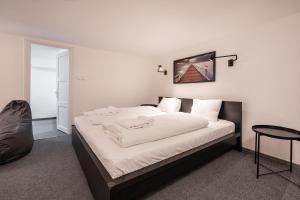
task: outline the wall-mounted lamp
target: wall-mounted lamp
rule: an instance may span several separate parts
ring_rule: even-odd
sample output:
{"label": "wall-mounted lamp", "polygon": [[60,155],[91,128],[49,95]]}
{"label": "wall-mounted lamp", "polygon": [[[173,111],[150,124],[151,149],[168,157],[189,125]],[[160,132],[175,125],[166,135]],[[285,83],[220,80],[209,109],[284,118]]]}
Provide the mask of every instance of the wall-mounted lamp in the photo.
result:
{"label": "wall-mounted lamp", "polygon": [[158,65],[158,70],[156,71],[164,73],[164,75],[167,75],[167,70],[164,70],[161,65]]}
{"label": "wall-mounted lamp", "polygon": [[232,55],[227,55],[214,57],[217,58],[231,57],[235,57],[233,58],[228,60],[228,66],[230,67],[234,66],[234,60],[235,62],[238,58],[236,54]]}

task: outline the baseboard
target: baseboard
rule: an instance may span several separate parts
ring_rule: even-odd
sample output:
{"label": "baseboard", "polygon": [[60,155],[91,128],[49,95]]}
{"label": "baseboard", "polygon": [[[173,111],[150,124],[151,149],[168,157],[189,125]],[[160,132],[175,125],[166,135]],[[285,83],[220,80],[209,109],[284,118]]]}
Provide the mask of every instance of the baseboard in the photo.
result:
{"label": "baseboard", "polygon": [[[284,164],[289,166],[289,161],[288,161],[278,158],[262,153],[260,153],[260,155],[261,157],[269,159],[279,163]],[[243,147],[242,150],[244,152],[253,154],[253,160],[254,158],[254,150],[248,149]],[[295,168],[300,169],[300,165],[299,165],[295,163],[293,163],[293,168]]]}
{"label": "baseboard", "polygon": [[50,117],[48,118],[38,118],[32,119],[32,121],[36,121],[45,120],[52,120],[57,118],[55,117]]}

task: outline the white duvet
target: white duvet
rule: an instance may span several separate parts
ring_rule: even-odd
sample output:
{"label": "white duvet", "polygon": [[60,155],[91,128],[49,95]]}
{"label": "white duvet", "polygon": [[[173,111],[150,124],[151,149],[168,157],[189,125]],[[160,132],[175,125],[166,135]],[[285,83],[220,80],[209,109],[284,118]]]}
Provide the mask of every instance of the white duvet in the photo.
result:
{"label": "white duvet", "polygon": [[137,107],[131,107],[115,108],[116,112],[113,114],[108,115],[98,114],[100,113],[96,111],[98,110],[91,111],[84,113],[84,115],[87,119],[91,125],[102,125],[105,123],[122,119],[131,118],[137,117],[142,115],[145,116],[153,116],[163,114],[163,113],[159,108],[151,106],[139,106]]}
{"label": "white duvet", "polygon": [[121,126],[115,121],[106,122],[103,124],[104,128],[109,135],[119,146],[124,147],[128,147],[140,144],[159,140],[170,137],[189,132],[197,130],[208,126],[208,121],[205,119],[199,116],[191,114],[177,112],[179,113],[169,113],[162,115],[152,116],[151,118],[153,121],[152,125],[144,128],[136,129],[128,129]]}
{"label": "white duvet", "polygon": [[85,116],[75,117],[75,123],[76,127],[97,157],[102,163],[113,179],[117,178],[150,165],[195,148],[225,136],[235,131],[235,127],[234,123],[224,120],[219,120],[216,122],[209,122],[209,125],[205,128],[168,138],[138,145],[126,148],[121,147],[113,141],[111,139],[104,131],[102,126],[95,126],[90,124]]}

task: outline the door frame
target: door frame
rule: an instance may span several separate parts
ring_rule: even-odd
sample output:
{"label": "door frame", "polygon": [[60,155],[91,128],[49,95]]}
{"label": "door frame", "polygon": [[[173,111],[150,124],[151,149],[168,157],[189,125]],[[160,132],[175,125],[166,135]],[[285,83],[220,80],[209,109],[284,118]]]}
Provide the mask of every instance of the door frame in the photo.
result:
{"label": "door frame", "polygon": [[[23,96],[26,101],[30,104],[30,100],[31,82],[31,45],[34,44],[44,45],[47,46],[59,48],[68,49],[69,53],[69,97],[68,101],[69,109],[69,117],[68,122],[69,130],[71,130],[73,112],[72,95],[72,88],[71,90],[73,83],[72,79],[73,67],[73,46],[67,44],[63,44],[56,42],[41,40],[39,39],[25,38],[24,43],[25,66],[24,69],[24,92]],[[70,134],[72,133],[67,133]]]}

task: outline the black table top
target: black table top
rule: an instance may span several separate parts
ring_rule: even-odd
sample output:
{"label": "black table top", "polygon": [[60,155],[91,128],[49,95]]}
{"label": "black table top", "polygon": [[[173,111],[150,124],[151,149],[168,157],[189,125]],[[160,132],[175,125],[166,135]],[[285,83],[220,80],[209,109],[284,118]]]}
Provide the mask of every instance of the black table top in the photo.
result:
{"label": "black table top", "polygon": [[300,132],[296,130],[278,126],[266,125],[254,125],[256,126],[252,126],[252,130],[266,136],[280,139],[295,140],[300,140]]}

